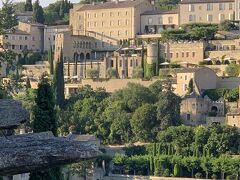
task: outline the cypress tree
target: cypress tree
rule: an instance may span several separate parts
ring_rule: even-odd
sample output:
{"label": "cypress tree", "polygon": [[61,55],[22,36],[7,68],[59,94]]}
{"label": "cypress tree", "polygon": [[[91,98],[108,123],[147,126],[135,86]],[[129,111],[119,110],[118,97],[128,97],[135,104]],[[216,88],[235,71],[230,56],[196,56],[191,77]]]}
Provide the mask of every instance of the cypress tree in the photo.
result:
{"label": "cypress tree", "polygon": [[51,86],[48,81],[48,80],[43,77],[42,77],[41,81],[38,86],[37,95],[36,100],[35,98],[36,106],[33,112],[34,116],[33,125],[33,131],[37,133],[39,132],[52,131],[53,135],[57,135],[57,128],[56,117],[55,115],[56,113],[54,109],[55,104],[54,100],[53,91]]}
{"label": "cypress tree", "polygon": [[53,75],[54,73],[54,69],[53,60],[53,56],[52,47],[50,44],[50,49],[48,51],[48,60],[50,67],[50,75]]}
{"label": "cypress tree", "polygon": [[40,0],[36,0],[35,4],[34,2],[33,11],[33,18],[34,22],[40,23],[44,23],[45,20],[44,15],[43,8],[40,6],[39,1]]}
{"label": "cypress tree", "polygon": [[64,10],[65,12],[65,5],[64,0],[62,0],[60,6],[59,11],[59,15],[62,19],[64,16],[64,12],[65,14]]}
{"label": "cypress tree", "polygon": [[[41,81],[38,86],[37,95],[36,100],[35,98],[36,106],[33,111],[34,117],[33,126],[33,130],[35,133],[48,131],[52,131],[52,132],[56,137],[57,133],[57,122],[55,114],[56,114],[54,107],[55,107],[55,103],[52,88],[48,81],[48,80],[43,77],[42,77]],[[62,175],[60,171],[60,168],[56,167],[57,168],[53,168],[43,171],[30,172],[30,180],[60,180],[62,179]]]}
{"label": "cypress tree", "polygon": [[62,48],[61,50],[60,57],[57,63],[56,62],[56,67],[54,75],[54,87],[55,91],[56,105],[57,105],[61,108],[63,107],[64,101],[64,80],[63,63],[63,57]]}
{"label": "cypress tree", "polygon": [[25,11],[33,11],[32,2],[32,0],[27,0],[25,4]]}

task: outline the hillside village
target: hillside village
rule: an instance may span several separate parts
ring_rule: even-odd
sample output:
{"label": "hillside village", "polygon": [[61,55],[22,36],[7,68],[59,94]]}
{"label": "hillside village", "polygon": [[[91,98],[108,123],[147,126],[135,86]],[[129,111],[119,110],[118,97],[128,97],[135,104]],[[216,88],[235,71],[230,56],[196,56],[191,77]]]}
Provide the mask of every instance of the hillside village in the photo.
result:
{"label": "hillside village", "polygon": [[[76,4],[63,0],[42,8],[37,0],[33,5],[31,0],[22,3],[13,5],[10,1],[6,1],[0,14],[13,14],[7,23],[0,23],[0,76],[1,80],[0,91],[0,99],[11,98],[22,102],[23,107],[29,111],[29,121],[16,129],[17,133],[42,132],[41,125],[35,125],[39,116],[41,124],[46,119],[57,119],[46,131],[52,131],[54,135],[64,136],[69,139],[96,145],[106,155],[88,164],[83,164],[63,168],[64,175],[69,174],[71,168],[80,170],[80,175],[85,169],[83,177],[96,180],[111,179],[121,180],[128,176],[134,179],[136,175],[154,178],[154,176],[171,177],[239,179],[239,173],[240,119],[240,0],[181,0],[174,4],[166,4],[157,0],[130,0],[82,1]],[[41,99],[51,97],[48,105],[54,102],[52,111],[41,106]],[[30,173],[7,177],[19,180],[32,179]],[[217,161],[222,163],[230,159],[226,171],[223,165],[218,169]],[[197,162],[193,167],[185,165],[191,161]],[[39,102],[43,112],[35,110]],[[70,179],[81,178],[73,173]],[[211,172],[206,166],[208,159],[210,164]],[[40,87],[51,89],[39,91]],[[239,167],[238,171],[229,167]],[[107,156],[113,152],[112,158]],[[48,113],[53,116],[47,118]],[[125,155],[120,154],[124,151]]]}

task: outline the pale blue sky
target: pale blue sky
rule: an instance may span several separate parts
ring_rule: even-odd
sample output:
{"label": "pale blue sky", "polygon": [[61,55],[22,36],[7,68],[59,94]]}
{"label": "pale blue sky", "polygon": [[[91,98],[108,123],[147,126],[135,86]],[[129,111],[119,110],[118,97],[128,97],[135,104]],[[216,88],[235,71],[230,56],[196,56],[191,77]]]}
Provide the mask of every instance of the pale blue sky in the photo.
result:
{"label": "pale blue sky", "polygon": [[[56,2],[58,0],[39,0],[40,4],[43,6],[47,6],[48,4]],[[77,3],[81,1],[80,0],[69,0],[73,3]],[[13,2],[23,2],[26,0],[13,0]],[[2,1],[0,0],[0,8],[2,5]],[[34,2],[36,0],[32,0],[34,4]]]}

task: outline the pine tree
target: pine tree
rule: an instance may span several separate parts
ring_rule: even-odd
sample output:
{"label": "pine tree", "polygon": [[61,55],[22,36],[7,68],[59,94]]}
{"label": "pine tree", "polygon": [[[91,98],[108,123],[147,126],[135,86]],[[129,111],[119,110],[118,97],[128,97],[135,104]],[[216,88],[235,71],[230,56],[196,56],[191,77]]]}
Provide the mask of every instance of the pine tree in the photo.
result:
{"label": "pine tree", "polygon": [[10,0],[4,0],[6,1],[2,1],[3,5],[3,6],[0,12],[0,34],[3,33],[4,30],[11,29],[15,26],[17,25],[17,19],[15,15],[14,16],[15,12],[12,1]]}
{"label": "pine tree", "polygon": [[50,75],[53,75],[54,73],[54,69],[53,60],[53,56],[52,47],[50,44],[50,49],[48,51],[48,60],[50,67]]}
{"label": "pine tree", "polygon": [[25,4],[25,11],[33,11],[32,0],[27,0]]}
{"label": "pine tree", "polygon": [[61,108],[63,107],[64,99],[64,80],[63,63],[64,63],[63,60],[63,53],[61,48],[61,52],[60,57],[57,63],[56,62],[56,66],[54,76],[54,85],[56,101],[56,104]]}
{"label": "pine tree", "polygon": [[33,18],[34,22],[40,23],[44,23],[45,20],[44,15],[43,8],[40,6],[39,1],[40,0],[36,0],[36,1],[33,6]]}

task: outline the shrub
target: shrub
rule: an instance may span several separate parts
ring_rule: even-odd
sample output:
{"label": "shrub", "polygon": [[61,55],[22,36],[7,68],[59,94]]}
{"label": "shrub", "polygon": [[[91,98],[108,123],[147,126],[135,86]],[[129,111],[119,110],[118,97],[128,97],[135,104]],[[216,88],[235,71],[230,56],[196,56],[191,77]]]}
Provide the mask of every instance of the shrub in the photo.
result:
{"label": "shrub", "polygon": [[87,72],[87,77],[88,77],[94,80],[94,79],[98,79],[99,77],[99,70],[95,69],[88,69]]}
{"label": "shrub", "polygon": [[143,76],[143,69],[140,67],[136,67],[133,69],[133,73],[132,77],[135,78],[142,78]]}
{"label": "shrub", "polygon": [[199,173],[199,172],[195,174],[195,178],[199,178],[197,179],[202,178],[202,173]]}
{"label": "shrub", "polygon": [[107,77],[110,78],[116,78],[117,77],[117,73],[116,69],[112,68],[108,68],[107,71]]}

